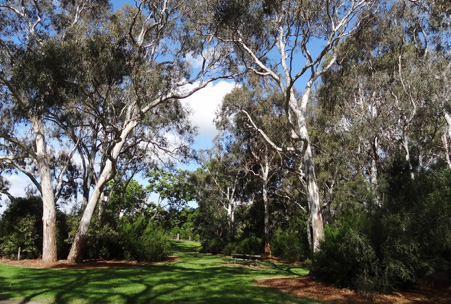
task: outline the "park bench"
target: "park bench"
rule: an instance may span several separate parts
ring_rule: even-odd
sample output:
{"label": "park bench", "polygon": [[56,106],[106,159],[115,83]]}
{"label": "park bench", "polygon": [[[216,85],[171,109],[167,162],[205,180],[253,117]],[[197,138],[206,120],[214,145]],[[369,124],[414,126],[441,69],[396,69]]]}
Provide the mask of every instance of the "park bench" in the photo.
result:
{"label": "park bench", "polygon": [[232,260],[233,258],[235,265],[237,260],[250,261],[254,261],[257,266],[258,264],[258,260],[262,259],[260,255],[241,254],[234,253],[236,254],[232,254]]}

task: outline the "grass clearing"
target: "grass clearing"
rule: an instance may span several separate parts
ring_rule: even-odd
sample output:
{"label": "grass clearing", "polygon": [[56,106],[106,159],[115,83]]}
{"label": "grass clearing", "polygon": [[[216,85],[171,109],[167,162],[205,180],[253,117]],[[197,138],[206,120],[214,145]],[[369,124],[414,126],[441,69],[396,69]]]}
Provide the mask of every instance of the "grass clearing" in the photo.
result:
{"label": "grass clearing", "polygon": [[278,264],[271,268],[229,267],[222,265],[231,262],[231,258],[202,254],[197,252],[198,243],[193,242],[173,242],[174,253],[181,258],[181,261],[164,264],[121,268],[72,270],[36,269],[5,265],[0,265],[0,300],[13,299],[27,301],[35,301],[55,303],[321,303],[314,300],[297,298],[277,290],[258,287],[253,284],[256,279],[268,277],[304,275],[308,273],[306,269],[290,265]]}

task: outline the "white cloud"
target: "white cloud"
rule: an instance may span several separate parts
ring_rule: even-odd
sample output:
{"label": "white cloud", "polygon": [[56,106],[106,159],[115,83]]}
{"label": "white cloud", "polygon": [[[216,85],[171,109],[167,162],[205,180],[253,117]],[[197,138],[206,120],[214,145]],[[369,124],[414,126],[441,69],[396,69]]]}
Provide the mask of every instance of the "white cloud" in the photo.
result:
{"label": "white cloud", "polygon": [[13,196],[22,197],[26,197],[25,190],[30,183],[31,185],[30,179],[24,175],[22,174],[18,174],[20,175],[13,175],[5,177],[10,183],[10,188],[9,193]]}
{"label": "white cloud", "polygon": [[192,55],[192,53],[188,53],[185,58],[188,63],[189,63],[191,67],[197,69],[197,68],[201,68],[203,63],[203,59],[202,57],[197,55],[195,56]]}
{"label": "white cloud", "polygon": [[224,96],[232,91],[232,89],[236,87],[236,82],[220,81],[215,84],[211,83],[204,88],[182,101],[184,105],[189,107],[192,111],[191,118],[192,124],[198,127],[198,135],[212,138],[218,133],[213,122],[217,111],[222,103]]}

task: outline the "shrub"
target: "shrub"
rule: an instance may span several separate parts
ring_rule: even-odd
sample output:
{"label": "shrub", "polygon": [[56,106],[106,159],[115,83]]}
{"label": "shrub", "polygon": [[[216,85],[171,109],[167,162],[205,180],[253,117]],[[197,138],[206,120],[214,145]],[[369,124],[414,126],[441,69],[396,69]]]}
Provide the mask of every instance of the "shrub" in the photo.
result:
{"label": "shrub", "polygon": [[248,254],[256,254],[254,255],[260,254],[263,250],[263,243],[262,239],[254,236],[248,236],[250,237],[245,237],[241,239],[233,241],[229,243],[223,248],[222,253],[227,254],[239,253]]}
{"label": "shrub", "polygon": [[[42,219],[42,200],[38,197],[29,197],[27,198],[17,198],[13,200],[3,214],[0,221],[0,255],[10,258],[16,258],[19,247],[21,248],[21,258],[39,258],[42,253],[43,232]],[[66,238],[67,233],[66,218],[65,214],[56,209],[57,225],[57,246],[58,257],[67,256],[68,250],[67,245],[62,240]]]}
{"label": "shrub", "polygon": [[389,290],[412,285],[425,278],[446,283],[450,281],[451,273],[451,205],[449,201],[451,190],[449,183],[451,179],[451,170],[436,169],[422,172],[416,180],[396,175],[386,180],[385,199],[384,205],[374,209],[344,211],[337,215],[333,224],[325,229],[325,239],[321,243],[320,250],[314,257],[313,273],[318,277],[337,285],[367,290]]}
{"label": "shrub", "polygon": [[272,254],[286,261],[292,262],[305,260],[310,256],[310,251],[307,236],[307,229],[306,222],[308,215],[301,211],[298,215],[293,216],[287,227],[278,227],[271,239],[271,244]]}
{"label": "shrub", "polygon": [[279,227],[274,234],[271,241],[271,247],[273,255],[279,257],[284,260],[289,262],[302,261],[306,260],[308,258],[309,250],[306,237],[306,231],[302,230],[289,229],[285,230]]}
{"label": "shrub", "polygon": [[140,217],[134,220],[130,218],[123,218],[120,227],[120,236],[123,242],[124,257],[129,260],[146,261],[160,261],[166,259],[170,254],[170,245],[167,237],[163,229],[154,223],[148,220],[144,217]]}
{"label": "shrub", "polygon": [[31,215],[25,215],[25,216],[18,218],[13,227],[12,226],[7,235],[2,236],[1,252],[5,257],[13,259],[17,257],[19,247],[21,250],[21,258],[38,258],[41,254],[39,243],[39,233],[35,225],[36,220],[35,216]]}
{"label": "shrub", "polygon": [[347,287],[353,287],[361,289],[370,290],[374,289],[374,281],[375,275],[378,271],[378,265],[375,252],[366,236],[353,228],[345,227],[338,229],[333,229],[327,226],[325,227],[325,238],[320,246],[320,250],[314,257],[313,272],[318,278],[338,286]]}

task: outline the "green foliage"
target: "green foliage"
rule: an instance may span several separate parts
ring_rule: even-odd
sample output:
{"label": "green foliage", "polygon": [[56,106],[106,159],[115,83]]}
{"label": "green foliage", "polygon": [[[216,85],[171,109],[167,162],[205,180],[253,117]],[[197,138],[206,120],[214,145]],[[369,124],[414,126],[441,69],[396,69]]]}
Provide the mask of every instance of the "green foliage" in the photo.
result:
{"label": "green foliage", "polygon": [[[39,258],[42,253],[43,232],[42,223],[42,200],[37,197],[31,197],[27,198],[19,198],[13,199],[8,207],[4,212],[0,221],[0,255],[9,258],[17,258],[18,249],[21,248],[21,258]],[[57,244],[58,257],[62,258],[68,254],[68,246],[63,241],[67,236],[66,216],[57,209],[57,238],[59,241]]]}
{"label": "green foliage", "polygon": [[222,249],[222,253],[227,254],[239,253],[248,254],[253,254],[257,255],[262,253],[263,249],[263,242],[261,238],[260,238],[253,235],[236,240],[230,242]]}
{"label": "green foliage", "polygon": [[378,264],[374,250],[366,236],[354,228],[344,226],[340,229],[335,230],[327,226],[325,227],[325,238],[321,245],[321,249],[314,257],[314,275],[319,278],[339,286],[368,289],[372,289],[371,282],[371,278],[377,270]]}
{"label": "green foliage", "polygon": [[[85,253],[85,257],[88,259],[121,260],[124,258],[123,247],[122,243],[124,242],[114,222],[98,221],[100,219],[96,218],[91,222],[91,226],[89,231],[88,240]],[[75,227],[79,226],[78,225],[79,221],[75,221]]]}
{"label": "green foliage", "polygon": [[[113,217],[106,209],[99,220],[98,212],[92,220],[85,251],[84,258],[91,259],[124,260],[151,261],[160,261],[165,259],[170,255],[168,235],[163,228],[151,218],[150,214],[145,212],[131,215],[125,215],[120,218]],[[71,235],[74,235],[79,222],[79,217],[72,217],[71,220],[72,231]]]}
{"label": "green foliage", "polygon": [[144,217],[121,218],[120,235],[123,241],[124,255],[125,259],[129,260],[146,261],[160,261],[166,259],[170,254],[170,245],[167,237],[163,229],[151,221],[150,221]]}
{"label": "green foliage", "polygon": [[0,224],[0,251],[3,256],[10,258],[16,258],[19,247],[20,247],[22,252],[21,256],[24,258],[37,258],[41,255],[42,237],[42,202],[38,197],[24,199],[20,198],[13,200],[2,216]]}
{"label": "green foliage", "polygon": [[448,281],[451,276],[451,206],[449,202],[451,191],[449,184],[451,173],[449,169],[436,168],[421,173],[418,179],[410,181],[408,171],[405,172],[406,179],[396,163],[395,170],[387,175],[386,203],[378,209],[358,210],[343,212],[335,218],[333,224],[325,229],[325,238],[321,245],[321,249],[314,257],[314,275],[337,285],[367,290],[388,290],[416,283],[425,278],[442,282]]}
{"label": "green foliage", "polygon": [[1,242],[2,242],[0,250],[1,250],[3,256],[12,259],[16,258],[18,253],[18,249],[21,248],[21,258],[37,258],[40,256],[39,243],[39,234],[36,230],[35,225],[36,220],[35,216],[30,215],[26,215],[22,217],[17,219],[12,231],[9,232],[9,234],[3,235]]}
{"label": "green foliage", "polygon": [[175,170],[173,173],[159,168],[147,172],[147,175],[149,184],[146,189],[147,191],[158,193],[162,200],[168,200],[172,207],[177,207],[185,204],[194,199],[195,191],[188,171],[180,170]]}
{"label": "green foliage", "polygon": [[287,229],[280,227],[275,231],[271,240],[271,247],[273,255],[282,259],[289,262],[302,261],[306,260],[310,254],[306,231],[306,222],[296,221],[293,219],[294,224],[289,225]]}

